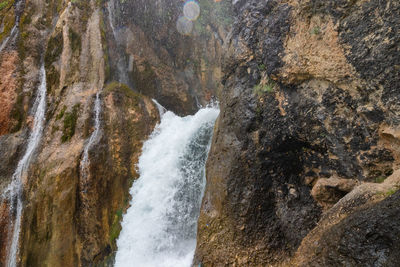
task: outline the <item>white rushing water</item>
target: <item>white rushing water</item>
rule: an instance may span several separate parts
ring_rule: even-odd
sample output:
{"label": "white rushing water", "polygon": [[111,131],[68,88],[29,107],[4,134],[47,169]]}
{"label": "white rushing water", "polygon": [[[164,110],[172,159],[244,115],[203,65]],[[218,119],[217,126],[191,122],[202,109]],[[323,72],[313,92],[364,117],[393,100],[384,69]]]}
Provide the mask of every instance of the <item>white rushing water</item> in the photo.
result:
{"label": "white rushing water", "polygon": [[99,140],[99,139],[101,131],[101,123],[100,119],[101,111],[101,105],[100,92],[101,91],[97,92],[95,101],[94,106],[94,110],[95,114],[94,119],[94,130],[90,136],[88,141],[85,146],[82,159],[80,163],[81,172],[83,179],[86,179],[88,175],[88,169],[90,162],[89,155],[89,151],[95,143],[96,144]]}
{"label": "white rushing water", "polygon": [[27,147],[24,155],[19,162],[13,175],[11,183],[6,190],[5,194],[10,200],[12,214],[15,214],[15,219],[13,225],[13,229],[11,243],[8,253],[7,262],[7,267],[15,267],[17,264],[18,246],[20,231],[23,205],[22,194],[23,187],[22,182],[22,178],[29,166],[32,157],[40,142],[42,135],[45,121],[46,99],[46,74],[44,64],[41,65],[40,72],[40,83],[35,101],[33,106],[34,120],[32,131],[29,137]]}
{"label": "white rushing water", "polygon": [[3,41],[0,46],[0,52],[2,52],[7,45],[8,45],[10,41],[14,41],[17,36],[19,31],[18,26],[18,24],[15,24],[12,29],[9,35]]}
{"label": "white rushing water", "polygon": [[117,242],[118,249],[115,261],[115,267],[190,267],[193,259],[196,243],[197,222],[205,183],[205,164],[209,150],[214,123],[219,113],[218,108],[208,107],[200,110],[194,116],[180,117],[169,111],[162,114],[161,122],[154,131],[149,140],[145,142],[138,164],[140,177],[133,185],[130,191],[132,197],[131,206],[123,217],[121,234]]}

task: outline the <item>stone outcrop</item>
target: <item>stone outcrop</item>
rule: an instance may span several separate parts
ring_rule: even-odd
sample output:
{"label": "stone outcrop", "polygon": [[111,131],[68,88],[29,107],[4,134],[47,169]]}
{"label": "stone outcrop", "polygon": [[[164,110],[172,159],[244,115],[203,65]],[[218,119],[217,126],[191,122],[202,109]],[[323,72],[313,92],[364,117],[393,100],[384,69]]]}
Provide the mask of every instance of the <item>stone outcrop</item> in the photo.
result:
{"label": "stone outcrop", "polygon": [[[400,36],[399,3],[395,1],[321,1],[317,0],[297,1],[240,1],[234,1],[236,19],[229,37],[224,62],[224,88],[219,96],[221,103],[221,114],[216,126],[211,150],[207,165],[207,184],[198,227],[198,239],[195,264],[201,263],[205,266],[336,266],[340,265],[391,266],[398,264],[397,255],[399,223],[399,216],[393,207],[398,201],[397,184],[388,178],[398,169],[398,146],[400,78],[398,71],[400,60],[398,43]],[[337,217],[341,220],[331,220],[326,216]],[[369,256],[367,251],[376,251]]]}

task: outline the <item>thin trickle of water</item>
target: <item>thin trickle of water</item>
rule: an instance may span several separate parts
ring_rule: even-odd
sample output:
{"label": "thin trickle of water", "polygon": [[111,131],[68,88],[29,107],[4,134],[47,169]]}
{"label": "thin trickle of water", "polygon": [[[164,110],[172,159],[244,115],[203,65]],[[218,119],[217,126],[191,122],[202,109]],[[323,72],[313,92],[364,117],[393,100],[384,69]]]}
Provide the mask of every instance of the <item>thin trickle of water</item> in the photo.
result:
{"label": "thin trickle of water", "polygon": [[164,108],[159,109],[162,115],[161,122],[154,131],[149,140],[145,142],[138,164],[140,176],[130,190],[132,197],[131,206],[123,217],[122,230],[117,242],[118,249],[116,254],[115,267],[131,266],[140,267],[187,267],[191,266],[196,245],[197,223],[205,182],[205,164],[207,157],[214,123],[219,113],[217,108],[208,107],[200,110],[195,116],[180,117],[168,111],[164,113]]}
{"label": "thin trickle of water", "polygon": [[117,49],[116,50],[118,57],[116,60],[116,65],[118,73],[118,82],[126,84],[128,84],[128,75],[126,69],[128,68],[126,63],[124,60],[125,57],[122,54],[123,49],[120,46],[120,41],[121,41],[115,27],[115,22],[116,4],[114,0],[109,0],[107,4],[108,17],[110,25],[116,45]]}
{"label": "thin trickle of water", "polygon": [[22,0],[18,0],[14,2],[15,13],[16,15],[14,25],[10,32],[10,33],[3,41],[0,46],[0,53],[5,49],[10,42],[14,42],[16,39],[19,33],[19,25],[21,13],[22,5],[24,4]]}
{"label": "thin trickle of water", "polygon": [[94,130],[90,136],[90,137],[84,148],[83,156],[81,161],[80,164],[81,173],[83,178],[86,179],[88,176],[88,172],[89,172],[88,168],[90,163],[89,155],[89,151],[95,143],[96,144],[99,140],[99,139],[101,131],[101,123],[100,119],[102,104],[101,106],[100,92],[101,91],[97,92],[95,101],[94,106],[95,115],[94,118]]}
{"label": "thin trickle of water", "polygon": [[155,103],[159,112],[160,118],[162,118],[162,117],[167,111],[166,107],[165,109],[161,104],[159,104],[157,100],[153,99],[152,98],[153,103]]}
{"label": "thin trickle of water", "polygon": [[15,171],[12,177],[12,181],[5,191],[4,196],[9,198],[11,205],[11,214],[15,213],[15,219],[13,225],[11,244],[8,251],[7,264],[8,267],[15,267],[17,264],[18,247],[21,223],[23,204],[22,193],[23,189],[22,178],[29,166],[32,157],[40,142],[42,135],[45,121],[46,99],[46,73],[44,65],[43,63],[40,69],[40,84],[38,89],[38,93],[33,106],[34,118],[34,122],[31,134],[30,134],[26,151],[23,157],[19,162]]}
{"label": "thin trickle of water", "polygon": [[0,46],[0,54],[4,49],[7,45],[8,45],[10,41],[14,41],[15,40],[17,36],[19,31],[18,26],[18,24],[15,24],[12,29],[9,35],[3,41]]}

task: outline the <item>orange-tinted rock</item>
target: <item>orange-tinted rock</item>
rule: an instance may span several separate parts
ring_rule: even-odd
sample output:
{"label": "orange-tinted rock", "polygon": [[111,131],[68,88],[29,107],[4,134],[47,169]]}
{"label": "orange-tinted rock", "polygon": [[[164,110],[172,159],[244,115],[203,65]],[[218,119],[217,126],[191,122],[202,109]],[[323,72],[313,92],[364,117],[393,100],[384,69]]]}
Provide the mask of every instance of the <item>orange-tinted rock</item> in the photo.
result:
{"label": "orange-tinted rock", "polygon": [[13,123],[13,120],[10,115],[15,103],[16,103],[17,97],[18,80],[17,79],[17,66],[19,58],[17,51],[12,51],[10,52],[5,52],[1,55],[0,72],[0,130],[0,135],[6,134],[10,129]]}

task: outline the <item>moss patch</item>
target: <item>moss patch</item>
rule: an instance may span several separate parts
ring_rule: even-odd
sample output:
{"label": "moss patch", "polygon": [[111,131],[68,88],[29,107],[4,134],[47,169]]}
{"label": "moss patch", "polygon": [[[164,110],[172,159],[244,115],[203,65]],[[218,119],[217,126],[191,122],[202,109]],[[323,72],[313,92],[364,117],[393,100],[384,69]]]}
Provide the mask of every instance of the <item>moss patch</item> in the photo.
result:
{"label": "moss patch", "polygon": [[63,134],[61,138],[61,140],[63,143],[68,141],[72,138],[75,133],[76,124],[78,117],[78,113],[80,106],[81,105],[78,104],[74,105],[71,111],[72,112],[69,112],[65,113],[64,117],[63,126]]}
{"label": "moss patch", "polygon": [[141,97],[141,95],[137,93],[136,93],[130,88],[126,85],[122,83],[115,82],[111,82],[105,87],[104,92],[106,94],[113,93],[111,92],[121,93],[125,95],[133,98],[138,100],[139,101]]}

